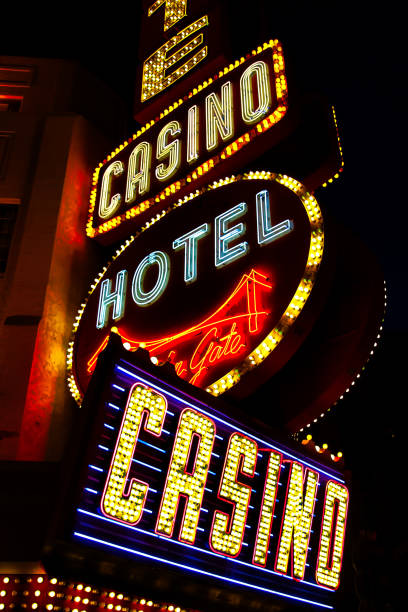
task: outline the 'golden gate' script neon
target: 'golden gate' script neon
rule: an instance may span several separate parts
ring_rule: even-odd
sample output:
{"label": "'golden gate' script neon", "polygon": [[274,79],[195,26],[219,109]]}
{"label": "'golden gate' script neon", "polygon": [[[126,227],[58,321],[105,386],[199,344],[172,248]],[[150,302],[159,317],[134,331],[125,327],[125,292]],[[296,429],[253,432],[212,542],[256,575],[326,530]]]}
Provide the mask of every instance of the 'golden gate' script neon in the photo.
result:
{"label": "'golden gate' script neon", "polygon": [[[175,335],[147,342],[142,339],[130,338],[118,328],[115,329],[128,349],[133,351],[140,347],[148,349],[151,356],[161,362],[169,361],[174,364],[178,375],[196,385],[203,382],[210,375],[212,366],[245,351],[247,336],[261,332],[268,313],[262,306],[262,293],[272,291],[272,285],[264,274],[251,269],[250,274],[244,274],[232,293],[214,313],[194,326]],[[88,373],[93,371],[99,354],[105,347],[108,341],[108,334],[88,362]]]}

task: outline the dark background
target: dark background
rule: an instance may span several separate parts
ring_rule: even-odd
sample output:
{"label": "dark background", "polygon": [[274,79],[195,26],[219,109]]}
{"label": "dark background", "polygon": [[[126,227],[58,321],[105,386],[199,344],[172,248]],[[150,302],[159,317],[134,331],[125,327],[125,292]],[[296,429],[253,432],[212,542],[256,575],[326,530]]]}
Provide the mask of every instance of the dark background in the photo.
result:
{"label": "dark background", "polygon": [[[403,583],[407,568],[408,546],[405,526],[406,512],[402,499],[404,481],[402,469],[405,449],[405,346],[407,341],[406,290],[406,225],[407,70],[405,32],[405,18],[396,3],[281,2],[232,2],[231,20],[235,19],[238,28],[251,28],[247,38],[256,37],[251,13],[258,7],[262,15],[262,29],[282,41],[285,53],[293,64],[301,87],[323,93],[335,106],[343,149],[345,166],[341,178],[317,195],[339,220],[352,229],[376,255],[383,269],[388,296],[383,335],[376,352],[356,386],[325,418],[309,429],[317,443],[327,442],[334,451],[342,450],[352,479],[351,538],[349,545],[350,570],[345,578],[347,588],[341,605],[346,610],[404,610]],[[129,116],[127,132],[118,136],[118,141],[132,133],[134,125],[131,116],[137,60],[140,3],[107,5],[76,2],[48,7],[37,4],[15,10],[2,7],[0,53],[6,55],[59,58],[76,60],[105,81],[127,101]]]}

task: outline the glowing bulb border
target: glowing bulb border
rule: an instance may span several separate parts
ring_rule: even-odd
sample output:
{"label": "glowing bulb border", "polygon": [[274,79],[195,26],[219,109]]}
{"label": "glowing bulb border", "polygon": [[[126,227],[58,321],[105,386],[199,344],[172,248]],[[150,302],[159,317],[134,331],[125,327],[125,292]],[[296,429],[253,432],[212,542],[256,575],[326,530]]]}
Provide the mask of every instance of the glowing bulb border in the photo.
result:
{"label": "glowing bulb border", "polygon": [[[262,44],[245,56],[223,68],[215,75],[196,87],[183,99],[176,100],[173,104],[161,112],[159,116],[148,122],[142,127],[130,138],[126,140],[107,156],[105,160],[96,167],[93,174],[86,230],[87,236],[91,238],[101,235],[117,227],[122,223],[144,212],[152,206],[172,197],[183,187],[193,182],[206,173],[223,160],[233,155],[245,146],[260,134],[268,130],[282,119],[287,111],[287,83],[282,46],[278,40],[274,39]],[[199,165],[183,178],[168,185],[154,197],[148,198],[124,212],[104,222],[96,228],[92,227],[93,214],[96,206],[97,186],[99,174],[102,168],[120,152],[150,128],[176,108],[189,101],[195,96],[218,79],[224,76],[248,60],[250,56],[255,57],[268,48],[272,48],[276,96],[276,107],[274,111],[252,126],[248,131],[237,138],[217,154]],[[156,220],[157,215],[149,221]]]}

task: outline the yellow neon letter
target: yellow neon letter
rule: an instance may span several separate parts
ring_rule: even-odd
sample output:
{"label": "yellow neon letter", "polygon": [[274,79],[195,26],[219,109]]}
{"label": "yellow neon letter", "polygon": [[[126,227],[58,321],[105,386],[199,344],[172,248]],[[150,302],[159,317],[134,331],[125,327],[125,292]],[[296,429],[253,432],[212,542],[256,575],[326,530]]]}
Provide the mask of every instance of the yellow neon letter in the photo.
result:
{"label": "yellow neon letter", "polygon": [[218,146],[218,133],[224,142],[234,135],[233,108],[232,83],[229,80],[221,87],[221,102],[215,93],[210,94],[205,98],[206,121],[206,146],[209,151]]}
{"label": "yellow neon letter", "polygon": [[133,150],[129,158],[125,202],[130,203],[136,199],[137,194],[142,195],[146,193],[150,187],[150,175],[151,153],[151,145],[147,142],[140,142]]}
{"label": "yellow neon letter", "polygon": [[[269,77],[269,70],[267,64],[262,61],[258,61],[249,66],[242,75],[240,81],[241,105],[241,112],[243,121],[248,124],[254,123],[261,119],[268,111],[271,106],[271,93]],[[254,95],[252,83],[254,76],[256,77],[257,89],[257,96],[258,104],[256,110],[254,107]]]}
{"label": "yellow neon letter", "polygon": [[303,467],[300,463],[292,462],[290,477],[288,484],[285,510],[278,549],[275,569],[282,573],[287,573],[288,564],[291,546],[293,540],[293,577],[303,581],[307,555],[317,487],[319,477],[317,473],[311,470],[307,470],[306,485],[306,492],[304,497]]}
{"label": "yellow neon letter", "polygon": [[276,452],[271,451],[268,466],[264,489],[263,498],[258,527],[253,558],[253,562],[257,565],[265,566],[266,564],[273,518],[274,509],[278,484],[281,462],[281,454]]}
{"label": "yellow neon letter", "polygon": [[218,495],[233,504],[232,516],[218,510],[214,512],[212,528],[210,538],[210,545],[213,550],[235,558],[240,553],[246,524],[246,520],[251,493],[251,487],[237,482],[237,477],[239,469],[243,474],[253,477],[257,459],[257,445],[255,441],[235,432],[231,436]]}
{"label": "yellow neon letter", "polygon": [[105,171],[102,180],[98,213],[100,218],[106,219],[112,216],[116,211],[120,205],[122,197],[119,193],[115,194],[111,199],[111,187],[113,175],[116,176],[121,175],[124,171],[124,164],[120,161],[115,161],[108,166]]}
{"label": "yellow neon letter", "polygon": [[169,157],[167,168],[163,163],[157,166],[155,173],[158,180],[163,181],[172,177],[179,167],[181,159],[180,158],[180,140],[177,139],[167,144],[167,137],[170,133],[171,137],[181,132],[181,128],[179,122],[175,121],[171,121],[163,127],[158,136],[157,141],[157,145],[156,156],[157,160],[162,160],[167,157]]}
{"label": "yellow neon letter", "polygon": [[[215,425],[212,420],[191,409],[185,409],[181,414],[166,482],[156,526],[156,532],[169,537],[172,537],[180,495],[186,498],[184,515],[182,521],[179,539],[186,542],[194,544],[201,507],[215,435]],[[190,456],[192,445],[194,437],[198,442],[193,463]]]}
{"label": "yellow neon letter", "polygon": [[[326,488],[326,493],[322,524],[316,574],[316,581],[320,584],[336,590],[339,585],[339,579],[342,562],[342,558],[345,536],[346,523],[348,504],[348,489],[343,485],[333,481],[328,481]],[[337,516],[334,533],[334,539],[332,543],[332,535],[335,512],[335,505],[337,505]],[[331,556],[331,562],[328,560]]]}
{"label": "yellow neon letter", "polygon": [[116,520],[127,524],[134,525],[139,521],[142,515],[148,489],[148,484],[131,477],[126,494],[125,489],[128,479],[135,447],[138,439],[143,413],[148,413],[144,428],[155,435],[160,436],[167,406],[165,398],[157,392],[137,382],[132,388],[124,414],[121,427],[106,482],[101,504],[101,509],[104,514]]}
{"label": "yellow neon letter", "polygon": [[[208,50],[206,46],[202,46],[195,54],[191,56],[192,52],[202,45],[203,41],[203,34],[201,33],[190,40],[172,55],[168,55],[168,51],[202,28],[208,25],[208,16],[203,16],[182,30],[170,39],[156,51],[146,59],[143,66],[143,70],[141,94],[141,101],[144,102],[173,84],[175,81],[184,76],[206,57]],[[175,70],[169,74],[166,73],[174,64],[178,62],[188,55],[190,55],[188,61],[181,65]]]}
{"label": "yellow neon letter", "polygon": [[165,8],[164,31],[165,31],[171,27],[186,15],[187,4],[187,0],[157,0],[148,8],[148,14],[149,18],[161,5],[165,4]]}

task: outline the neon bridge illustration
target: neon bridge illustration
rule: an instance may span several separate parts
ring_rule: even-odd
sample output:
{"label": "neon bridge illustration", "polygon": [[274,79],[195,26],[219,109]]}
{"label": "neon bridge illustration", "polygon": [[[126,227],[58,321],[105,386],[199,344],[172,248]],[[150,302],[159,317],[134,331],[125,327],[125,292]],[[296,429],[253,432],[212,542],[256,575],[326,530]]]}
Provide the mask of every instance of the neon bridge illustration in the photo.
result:
{"label": "neon bridge illustration", "polygon": [[[196,386],[201,386],[213,367],[221,362],[250,351],[248,347],[249,336],[259,334],[269,314],[261,305],[261,294],[272,290],[271,279],[253,268],[249,273],[245,273],[225,301],[211,314],[203,320],[191,327],[166,337],[147,341],[142,339],[129,337],[116,326],[111,329],[121,337],[124,347],[133,352],[139,347],[147,349],[154,360],[158,362],[169,361],[174,364],[177,374]],[[93,372],[98,357],[107,345],[109,336],[108,334],[88,361],[87,368],[89,375]]]}

